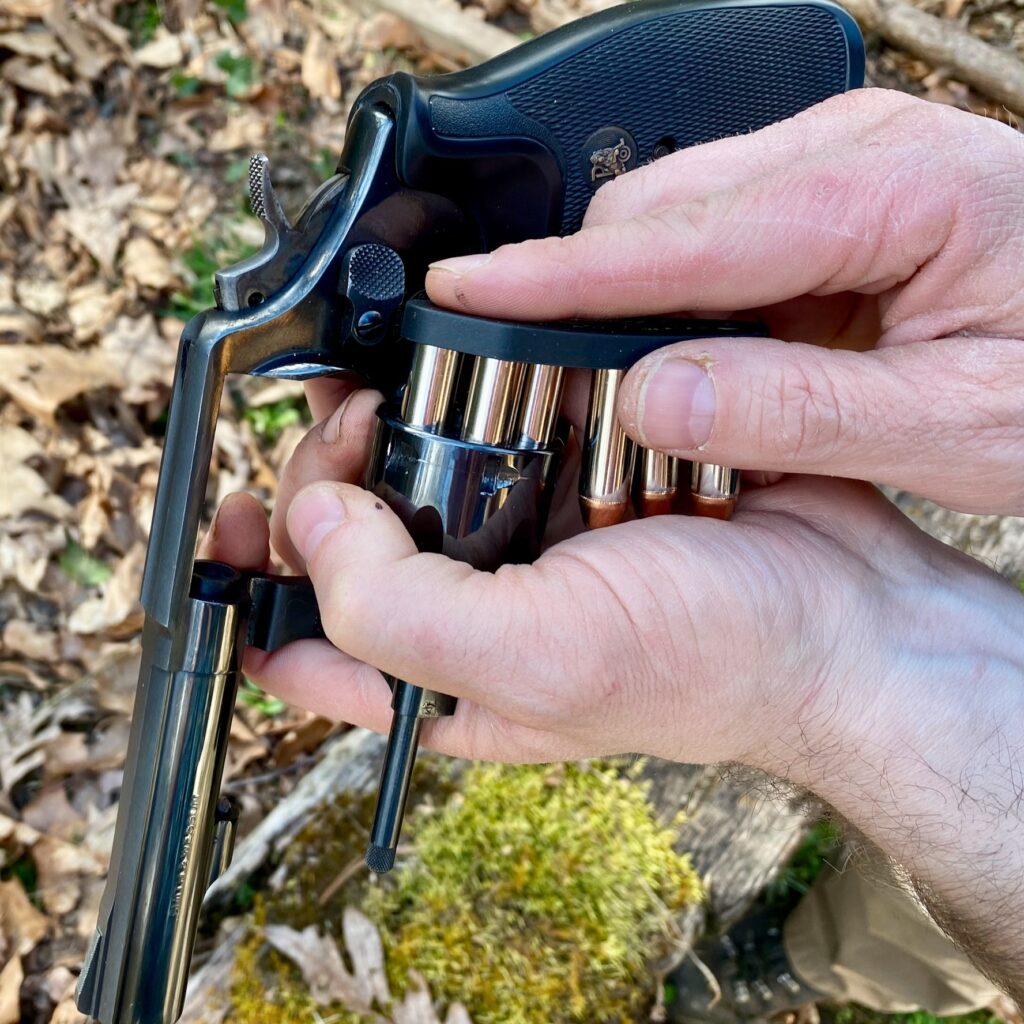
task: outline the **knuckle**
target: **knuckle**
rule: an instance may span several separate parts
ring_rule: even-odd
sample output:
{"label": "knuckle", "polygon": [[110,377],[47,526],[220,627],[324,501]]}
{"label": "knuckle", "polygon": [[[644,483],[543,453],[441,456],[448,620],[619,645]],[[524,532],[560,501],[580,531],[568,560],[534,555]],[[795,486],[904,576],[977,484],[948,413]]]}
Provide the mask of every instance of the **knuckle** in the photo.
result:
{"label": "knuckle", "polygon": [[[771,391],[761,409],[761,421],[757,426],[761,437],[778,436],[785,453],[798,460],[827,461],[848,436],[853,412],[846,404],[830,374],[812,369],[797,359],[780,370],[770,385]],[[767,422],[775,411],[774,422]]]}

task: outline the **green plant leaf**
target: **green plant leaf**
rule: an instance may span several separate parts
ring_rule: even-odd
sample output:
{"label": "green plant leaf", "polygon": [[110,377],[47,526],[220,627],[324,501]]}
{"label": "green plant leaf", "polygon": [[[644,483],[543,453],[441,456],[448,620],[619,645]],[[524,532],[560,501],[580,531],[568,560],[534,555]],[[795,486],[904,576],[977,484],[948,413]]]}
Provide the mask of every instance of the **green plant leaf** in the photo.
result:
{"label": "green plant leaf", "polygon": [[58,563],[63,572],[77,583],[86,586],[99,586],[105,582],[111,577],[113,570],[104,562],[92,556],[76,541],[69,539],[68,544],[59,557]]}
{"label": "green plant leaf", "polygon": [[214,0],[215,5],[225,11],[230,21],[235,24],[245,20],[247,16],[247,0]]}
{"label": "green plant leaf", "polygon": [[225,50],[216,57],[215,64],[228,75],[224,86],[228,95],[234,98],[244,97],[252,87],[256,79],[256,73],[251,58],[245,55],[235,55]]}

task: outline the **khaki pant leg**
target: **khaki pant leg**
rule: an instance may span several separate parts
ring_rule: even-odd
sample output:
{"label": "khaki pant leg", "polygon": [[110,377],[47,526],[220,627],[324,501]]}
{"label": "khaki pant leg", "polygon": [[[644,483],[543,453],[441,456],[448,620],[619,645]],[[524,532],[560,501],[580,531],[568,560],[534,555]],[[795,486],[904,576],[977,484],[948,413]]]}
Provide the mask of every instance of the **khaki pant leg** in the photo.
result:
{"label": "khaki pant leg", "polygon": [[791,963],[802,980],[836,1000],[857,1002],[880,1012],[906,1012],[920,1009],[941,1016],[961,1014],[986,1006],[998,995],[998,990],[985,979],[929,916],[924,907],[897,882],[889,870],[872,864],[863,872],[850,867],[840,873],[828,868],[787,921],[783,940]]}

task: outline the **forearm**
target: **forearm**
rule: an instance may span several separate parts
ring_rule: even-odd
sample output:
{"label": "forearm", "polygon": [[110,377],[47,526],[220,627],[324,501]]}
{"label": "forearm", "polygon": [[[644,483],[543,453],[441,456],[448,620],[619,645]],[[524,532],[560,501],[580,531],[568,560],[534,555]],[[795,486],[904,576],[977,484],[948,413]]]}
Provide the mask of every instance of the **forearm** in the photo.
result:
{"label": "forearm", "polygon": [[[961,576],[901,589],[890,635],[868,639],[870,646],[883,649],[888,670],[883,689],[853,677],[824,703],[808,706],[792,739],[778,746],[768,767],[811,789],[906,870],[933,912],[981,968],[1018,1000],[1024,1000],[1024,753],[1024,598],[995,577],[982,576],[971,566]],[[865,705],[864,694],[874,692],[881,696]],[[865,657],[865,664],[878,665],[878,658]]]}

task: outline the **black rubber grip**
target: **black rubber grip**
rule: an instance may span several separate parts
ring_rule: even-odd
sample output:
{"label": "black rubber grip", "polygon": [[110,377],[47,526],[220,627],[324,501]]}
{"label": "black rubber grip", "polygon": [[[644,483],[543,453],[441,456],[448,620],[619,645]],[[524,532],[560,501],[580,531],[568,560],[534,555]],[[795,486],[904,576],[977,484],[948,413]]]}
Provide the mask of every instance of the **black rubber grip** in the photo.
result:
{"label": "black rubber grip", "polygon": [[605,180],[670,151],[758,129],[863,83],[863,42],[851,16],[828,2],[680,2],[676,0],[639,0],[579,21],[530,42],[476,68],[436,78],[391,77],[400,124],[399,172],[408,184],[431,191],[443,191],[469,206],[492,207],[483,213],[484,233],[489,244],[554,232],[567,233],[579,228],[590,197]]}

